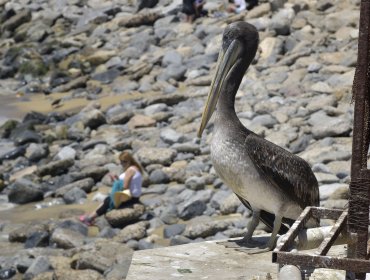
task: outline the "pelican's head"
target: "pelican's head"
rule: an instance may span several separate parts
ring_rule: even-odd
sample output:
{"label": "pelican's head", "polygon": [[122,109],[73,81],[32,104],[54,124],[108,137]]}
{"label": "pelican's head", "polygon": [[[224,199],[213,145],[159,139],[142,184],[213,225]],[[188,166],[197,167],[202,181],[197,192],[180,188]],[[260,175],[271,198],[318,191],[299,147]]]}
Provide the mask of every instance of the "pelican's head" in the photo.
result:
{"label": "pelican's head", "polygon": [[197,134],[200,138],[204,130],[215,109],[224,85],[231,84],[235,95],[244,74],[255,56],[257,50],[259,38],[256,28],[252,25],[246,22],[236,22],[227,26],[223,34],[222,45],[217,62],[216,73],[211,85],[206,104],[202,115],[201,124]]}

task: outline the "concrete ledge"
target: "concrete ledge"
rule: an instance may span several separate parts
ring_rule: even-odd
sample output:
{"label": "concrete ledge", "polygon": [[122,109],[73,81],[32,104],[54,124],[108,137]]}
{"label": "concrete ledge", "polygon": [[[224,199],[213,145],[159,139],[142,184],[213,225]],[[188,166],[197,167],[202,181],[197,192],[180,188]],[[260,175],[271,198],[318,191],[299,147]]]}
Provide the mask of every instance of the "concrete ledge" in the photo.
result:
{"label": "concrete ledge", "polygon": [[[278,268],[277,264],[272,263],[272,252],[252,255],[237,251],[232,248],[226,248],[222,245],[216,243],[221,241],[206,241],[208,242],[195,243],[147,250],[137,251],[134,253],[130,268],[126,280],[133,280],[162,279],[164,280],[175,279],[221,279],[236,280],[259,279],[263,280],[268,279],[277,279]],[[271,278],[266,278],[269,272]]]}

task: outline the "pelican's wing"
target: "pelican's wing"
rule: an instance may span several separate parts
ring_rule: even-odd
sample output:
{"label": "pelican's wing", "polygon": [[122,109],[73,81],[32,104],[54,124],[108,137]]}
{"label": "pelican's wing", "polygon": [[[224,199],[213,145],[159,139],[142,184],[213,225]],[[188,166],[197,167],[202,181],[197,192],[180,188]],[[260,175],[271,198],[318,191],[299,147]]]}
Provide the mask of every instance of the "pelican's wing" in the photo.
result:
{"label": "pelican's wing", "polygon": [[250,134],[245,140],[248,153],[256,168],[263,178],[264,178],[272,185],[288,196],[304,209],[307,206],[319,206],[319,194],[318,183],[310,167],[307,162],[276,145],[254,134]]}
{"label": "pelican's wing", "polygon": [[[260,215],[260,219],[272,232],[275,216],[275,215],[269,212],[262,210],[261,209]],[[287,219],[284,218],[279,231],[279,234],[285,234],[289,229],[289,228],[285,223],[289,224],[291,226],[294,222],[293,220]],[[252,209],[250,203],[246,200],[240,196],[236,194],[236,195],[246,208],[247,208],[252,211]]]}

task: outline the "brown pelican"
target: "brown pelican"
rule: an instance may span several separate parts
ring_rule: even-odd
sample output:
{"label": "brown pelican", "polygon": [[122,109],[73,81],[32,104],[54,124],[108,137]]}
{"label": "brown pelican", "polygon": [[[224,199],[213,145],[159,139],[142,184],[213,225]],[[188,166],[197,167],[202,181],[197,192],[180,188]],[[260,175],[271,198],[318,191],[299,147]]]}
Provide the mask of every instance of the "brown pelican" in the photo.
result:
{"label": "brown pelican", "polygon": [[260,219],[272,229],[271,237],[266,246],[256,251],[268,251],[274,248],[277,234],[286,232],[287,228],[283,222],[292,222],[296,219],[306,206],[319,206],[319,193],[317,180],[307,162],[295,155],[257,135],[243,126],[237,116],[234,106],[236,94],[244,74],[255,56],[259,39],[258,32],[254,26],[245,22],[237,22],[229,25],[224,31],[222,45],[218,60],[216,73],[212,83],[198,133],[199,138],[216,108],[213,136],[211,142],[211,158],[216,172],[225,184],[229,186],[242,202],[246,206],[253,211],[252,219],[247,228],[247,233],[243,240],[247,247],[253,247],[252,235]]}

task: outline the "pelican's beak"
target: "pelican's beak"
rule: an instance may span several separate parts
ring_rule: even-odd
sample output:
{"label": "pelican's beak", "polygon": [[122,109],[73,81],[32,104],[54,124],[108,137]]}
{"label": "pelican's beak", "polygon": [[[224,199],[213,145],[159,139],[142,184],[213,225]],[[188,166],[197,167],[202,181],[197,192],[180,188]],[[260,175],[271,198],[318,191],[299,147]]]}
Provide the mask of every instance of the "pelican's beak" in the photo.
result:
{"label": "pelican's beak", "polygon": [[216,107],[221,91],[224,82],[231,70],[239,59],[240,59],[242,50],[242,45],[240,41],[234,40],[229,46],[225,53],[221,47],[221,50],[218,59],[217,63],[216,74],[212,82],[210,90],[204,110],[202,116],[201,123],[200,127],[198,131],[198,137],[201,137],[202,134],[214,111]]}

